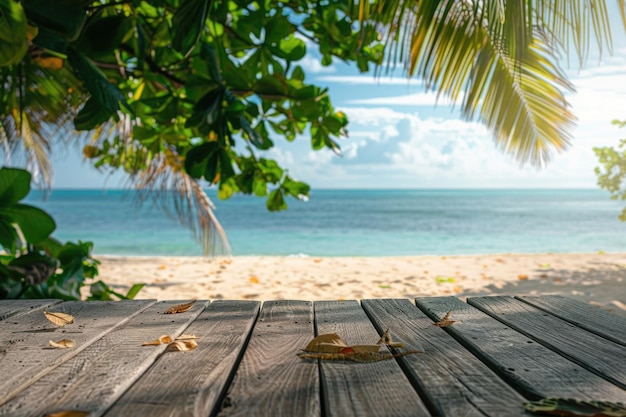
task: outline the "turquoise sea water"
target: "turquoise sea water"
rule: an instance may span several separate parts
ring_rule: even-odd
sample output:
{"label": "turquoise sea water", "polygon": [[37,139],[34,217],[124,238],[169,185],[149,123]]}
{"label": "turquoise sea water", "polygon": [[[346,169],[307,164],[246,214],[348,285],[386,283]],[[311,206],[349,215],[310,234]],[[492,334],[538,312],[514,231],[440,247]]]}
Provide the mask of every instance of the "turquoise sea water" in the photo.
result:
{"label": "turquoise sea water", "polygon": [[[217,207],[216,213],[228,235],[234,255],[271,255],[352,256],[450,254],[574,252],[626,252],[626,225],[616,218],[622,206],[600,190],[369,190],[314,190],[308,202],[290,201],[287,212],[271,213],[265,209],[263,198],[236,196],[226,201],[219,200],[211,194]],[[95,254],[139,255],[201,255],[201,248],[193,239],[190,232],[149,203],[138,208],[130,191],[76,190],[54,190],[45,201],[34,191],[27,201],[52,213],[57,222],[56,238],[64,240],[90,240],[95,242]]]}

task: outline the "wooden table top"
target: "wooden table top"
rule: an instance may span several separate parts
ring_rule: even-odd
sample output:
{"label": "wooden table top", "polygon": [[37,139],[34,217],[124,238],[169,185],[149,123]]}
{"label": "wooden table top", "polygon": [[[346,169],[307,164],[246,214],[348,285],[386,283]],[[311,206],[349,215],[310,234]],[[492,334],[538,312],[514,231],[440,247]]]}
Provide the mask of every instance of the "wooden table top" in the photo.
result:
{"label": "wooden table top", "polygon": [[[477,416],[530,416],[524,410],[524,402],[550,397],[626,402],[626,319],[583,303],[558,296],[522,297],[497,296],[469,298],[467,304],[453,297],[436,297],[350,301],[198,301],[187,313],[163,314],[169,308],[184,301],[137,300],[114,302],[62,302],[58,300],[0,300],[0,416],[39,417],[60,411],[83,410],[94,416]],[[394,359],[367,363],[302,359],[296,355],[318,334],[337,333],[347,344],[374,344],[387,327],[395,341],[404,343],[405,348],[423,351]],[[141,346],[163,335],[178,336],[182,334],[196,334],[197,349],[175,353],[167,345]],[[45,318],[43,311],[71,314],[76,321],[59,328]],[[76,344],[75,348],[53,349],[48,342],[71,338]],[[445,328],[433,325],[449,311],[455,323]]]}

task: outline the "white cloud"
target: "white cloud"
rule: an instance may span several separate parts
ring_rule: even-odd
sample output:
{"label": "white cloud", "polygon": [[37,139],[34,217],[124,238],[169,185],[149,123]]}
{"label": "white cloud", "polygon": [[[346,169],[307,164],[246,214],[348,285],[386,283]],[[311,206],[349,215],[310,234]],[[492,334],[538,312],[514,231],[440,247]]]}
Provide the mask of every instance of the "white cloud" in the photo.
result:
{"label": "white cloud", "polygon": [[421,92],[419,93],[415,93],[389,97],[380,97],[365,99],[358,99],[348,100],[347,102],[351,104],[368,105],[379,105],[402,106],[447,106],[461,103],[463,98],[461,95],[458,100],[454,101],[447,97],[442,95],[438,97],[437,94],[430,92]]}
{"label": "white cloud", "polygon": [[353,76],[349,75],[348,76],[344,75],[322,76],[317,78],[316,81],[321,82],[332,82],[355,85],[390,85],[413,86],[418,86],[422,85],[422,81],[420,80],[405,78],[406,77],[401,78],[377,77],[371,74],[367,75],[357,75]]}

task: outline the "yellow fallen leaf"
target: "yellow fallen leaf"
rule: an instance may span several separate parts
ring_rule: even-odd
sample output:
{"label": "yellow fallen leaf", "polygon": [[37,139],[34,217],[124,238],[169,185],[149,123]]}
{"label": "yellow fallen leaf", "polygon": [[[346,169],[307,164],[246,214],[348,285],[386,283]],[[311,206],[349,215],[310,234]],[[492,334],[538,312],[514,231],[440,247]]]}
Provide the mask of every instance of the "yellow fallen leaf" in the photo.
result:
{"label": "yellow fallen leaf", "polygon": [[156,339],[150,342],[146,342],[142,343],[142,346],[154,346],[162,344],[168,344],[173,342],[173,340],[171,336],[167,335],[163,335]]}
{"label": "yellow fallen leaf", "polygon": [[168,267],[167,266],[162,264],[162,265],[159,266],[158,269],[163,270],[164,270]]}
{"label": "yellow fallen leaf", "polygon": [[390,334],[389,329],[386,329],[382,337],[378,340],[377,344],[380,345],[380,344],[384,344],[391,347],[399,348],[403,348],[404,344],[400,342],[394,342],[391,337]]}
{"label": "yellow fallen leaf", "polygon": [[314,353],[343,354],[365,353],[370,352],[379,352],[381,344],[370,344],[354,345],[348,346],[335,332],[330,334],[323,334],[311,340],[304,350],[305,352]]}
{"label": "yellow fallen leaf", "polygon": [[54,348],[60,348],[58,349],[69,348],[74,348],[76,345],[75,341],[70,339],[62,339],[56,342],[51,340],[49,341],[49,345]]}
{"label": "yellow fallen leaf", "polygon": [[449,318],[451,313],[451,311],[448,311],[441,320],[433,324],[439,327],[447,327],[457,322],[455,321],[457,320],[452,320]]}
{"label": "yellow fallen leaf", "polygon": [[75,319],[73,316],[65,313],[43,311],[44,316],[51,322],[56,325],[60,327],[73,323]]}
{"label": "yellow fallen leaf", "polygon": [[260,282],[260,281],[257,277],[253,276],[252,275],[249,279],[249,282],[253,284],[259,284]]}
{"label": "yellow fallen leaf", "polygon": [[388,360],[404,356],[411,354],[422,353],[420,350],[411,350],[394,354],[378,352],[370,352],[334,353],[312,353],[306,352],[297,354],[298,358],[307,359],[336,360],[342,361],[366,362],[376,362],[384,360]]}
{"label": "yellow fallen leaf", "polygon": [[170,351],[188,351],[197,348],[197,343],[193,340],[175,340],[175,341],[169,344],[167,350]]}
{"label": "yellow fallen leaf", "polygon": [[67,411],[63,411],[52,413],[47,414],[43,417],[84,417],[90,414],[90,412],[86,411],[74,410],[71,410]]}
{"label": "yellow fallen leaf", "polygon": [[171,307],[164,312],[166,314],[174,314],[181,313],[185,312],[189,310],[195,305],[196,301],[197,300],[192,300],[191,302],[182,304],[175,305]]}
{"label": "yellow fallen leaf", "polygon": [[310,352],[331,353],[337,353],[348,346],[344,342],[335,332],[330,334],[326,334],[320,335],[312,339],[309,343],[305,348],[304,351]]}
{"label": "yellow fallen leaf", "polygon": [[181,335],[175,338],[175,340],[185,340],[198,339],[199,337],[193,334],[181,334]]}
{"label": "yellow fallen leaf", "polygon": [[524,274],[519,274],[518,276],[518,280],[528,280],[528,275]]}

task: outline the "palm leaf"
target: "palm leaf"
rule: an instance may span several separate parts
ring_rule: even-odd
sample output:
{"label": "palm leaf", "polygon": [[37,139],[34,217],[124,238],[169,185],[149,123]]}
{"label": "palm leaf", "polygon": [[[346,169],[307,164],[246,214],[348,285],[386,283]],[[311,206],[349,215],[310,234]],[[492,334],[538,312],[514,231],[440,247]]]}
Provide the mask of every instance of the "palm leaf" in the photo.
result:
{"label": "palm leaf", "polygon": [[149,199],[155,202],[167,213],[171,215],[176,215],[181,222],[192,231],[194,238],[202,243],[204,255],[230,255],[230,247],[225,232],[214,213],[215,207],[197,180],[192,178],[184,172],[181,158],[174,149],[167,148],[165,152],[155,155],[147,167],[130,176],[130,182],[137,191],[139,201],[143,202]]}
{"label": "palm leaf", "polygon": [[[569,53],[569,44],[573,44],[573,50],[581,63],[586,59],[591,44],[595,42],[601,51],[604,47],[611,51],[611,35],[606,2],[590,0],[575,2],[548,0],[488,0],[481,2],[469,2],[453,0],[380,0],[374,8],[359,8],[371,13],[359,13],[363,27],[373,24],[386,32],[387,55],[390,62],[403,62],[408,75],[422,77],[427,88],[462,102],[461,110],[464,117],[479,120],[490,128],[498,146],[521,162],[529,162],[540,166],[546,163],[554,152],[565,149],[569,144],[575,119],[563,94],[574,89],[556,63],[558,52],[563,46]],[[626,27],[626,5],[620,2],[620,11]]]}

